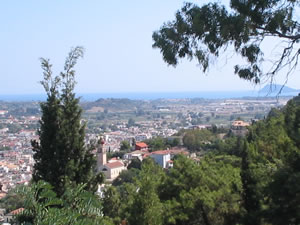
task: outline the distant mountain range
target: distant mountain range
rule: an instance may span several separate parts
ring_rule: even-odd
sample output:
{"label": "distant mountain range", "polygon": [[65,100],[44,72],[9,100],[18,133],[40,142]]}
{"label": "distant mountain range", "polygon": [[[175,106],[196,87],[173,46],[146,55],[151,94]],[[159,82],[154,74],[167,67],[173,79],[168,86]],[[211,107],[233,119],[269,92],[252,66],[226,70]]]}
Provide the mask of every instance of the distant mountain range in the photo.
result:
{"label": "distant mountain range", "polygon": [[[294,89],[287,86],[285,86],[277,84],[267,84],[269,85],[265,85],[261,90],[260,88],[259,93],[279,93],[280,91],[281,90],[281,94],[291,93],[300,92],[300,90],[298,89]],[[282,88],[282,91],[281,89]]]}

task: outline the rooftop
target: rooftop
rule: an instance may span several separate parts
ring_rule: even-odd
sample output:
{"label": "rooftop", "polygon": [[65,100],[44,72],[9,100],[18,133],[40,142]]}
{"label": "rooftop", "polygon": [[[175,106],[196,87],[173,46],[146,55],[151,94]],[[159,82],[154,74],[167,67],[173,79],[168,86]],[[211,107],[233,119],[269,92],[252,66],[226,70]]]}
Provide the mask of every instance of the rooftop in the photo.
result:
{"label": "rooftop", "polygon": [[9,213],[11,215],[17,215],[24,211],[24,208],[20,208],[15,210],[14,210]]}
{"label": "rooftop", "polygon": [[146,143],[142,142],[137,142],[136,145],[137,146],[141,148],[147,148],[148,147]]}
{"label": "rooftop", "polygon": [[118,161],[114,162],[105,164],[105,166],[111,169],[122,167],[124,167],[124,165],[121,161]]}

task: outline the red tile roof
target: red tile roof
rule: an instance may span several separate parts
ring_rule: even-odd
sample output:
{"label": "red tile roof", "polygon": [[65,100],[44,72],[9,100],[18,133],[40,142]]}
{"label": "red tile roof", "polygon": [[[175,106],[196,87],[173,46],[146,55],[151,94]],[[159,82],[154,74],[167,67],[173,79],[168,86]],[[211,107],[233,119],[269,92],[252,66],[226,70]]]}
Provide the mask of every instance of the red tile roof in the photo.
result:
{"label": "red tile roof", "polygon": [[9,213],[9,214],[13,215],[17,215],[22,212],[23,212],[24,208],[20,208],[15,210],[14,210]]}
{"label": "red tile roof", "polygon": [[141,148],[147,148],[148,146],[146,143],[142,142],[137,142],[136,145],[137,146]]}
{"label": "red tile roof", "polygon": [[170,149],[172,150],[161,150],[152,152],[152,154],[157,154],[164,155],[169,154],[174,155],[181,154],[186,155],[190,154],[186,151],[182,150],[174,150]]}
{"label": "red tile roof", "polygon": [[115,161],[117,162],[108,163],[103,166],[105,166],[111,169],[118,168],[118,167],[122,167],[125,165],[121,162],[119,161]]}
{"label": "red tile roof", "polygon": [[155,151],[151,153],[154,154],[165,155],[170,154],[170,151],[168,150],[161,150],[159,151]]}

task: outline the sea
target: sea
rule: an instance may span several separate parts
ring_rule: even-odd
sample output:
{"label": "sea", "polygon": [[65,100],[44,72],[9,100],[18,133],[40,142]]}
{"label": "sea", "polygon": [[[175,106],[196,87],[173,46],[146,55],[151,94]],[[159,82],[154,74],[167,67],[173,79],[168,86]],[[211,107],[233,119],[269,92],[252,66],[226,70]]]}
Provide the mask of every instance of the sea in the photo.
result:
{"label": "sea", "polygon": [[[215,99],[243,98],[261,98],[266,97],[297,96],[300,92],[277,93],[279,92],[267,93],[263,93],[255,91],[204,91],[202,92],[133,92],[111,93],[81,93],[77,94],[77,97],[81,97],[81,101],[95,101],[101,98],[125,98],[133,100],[144,100],[167,99],[183,99],[192,98]],[[7,102],[16,101],[24,101],[22,102],[31,101],[46,101],[46,94],[0,94],[0,101],[9,101]]]}

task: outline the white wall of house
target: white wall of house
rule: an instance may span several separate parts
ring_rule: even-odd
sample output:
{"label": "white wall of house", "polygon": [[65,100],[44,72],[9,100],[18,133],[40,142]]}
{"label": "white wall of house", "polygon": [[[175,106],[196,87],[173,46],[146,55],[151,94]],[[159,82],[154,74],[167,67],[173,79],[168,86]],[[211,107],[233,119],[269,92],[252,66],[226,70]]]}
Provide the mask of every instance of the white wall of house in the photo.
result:
{"label": "white wall of house", "polygon": [[151,156],[154,160],[157,163],[164,168],[167,168],[167,163],[170,159],[171,160],[170,154],[152,154]]}

